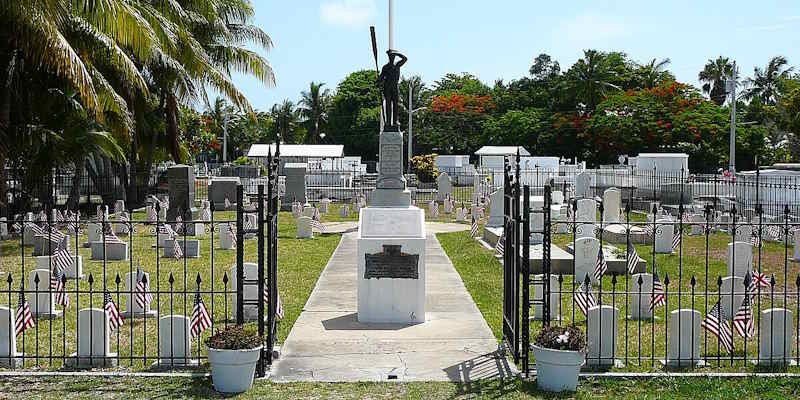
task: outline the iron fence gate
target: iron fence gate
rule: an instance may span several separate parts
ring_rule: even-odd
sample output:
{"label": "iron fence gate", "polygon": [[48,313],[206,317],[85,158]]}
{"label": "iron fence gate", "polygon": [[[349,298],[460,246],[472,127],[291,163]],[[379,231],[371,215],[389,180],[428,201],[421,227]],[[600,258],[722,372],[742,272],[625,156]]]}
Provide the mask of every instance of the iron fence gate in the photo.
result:
{"label": "iron fence gate", "polygon": [[510,171],[511,167],[506,159],[504,165],[504,230],[499,239],[504,242],[497,246],[503,248],[503,337],[506,348],[510,351],[516,363],[520,361],[520,317],[519,312],[520,280],[518,261],[519,263],[518,251],[519,247],[517,241],[518,213],[514,213],[519,204],[519,188]]}

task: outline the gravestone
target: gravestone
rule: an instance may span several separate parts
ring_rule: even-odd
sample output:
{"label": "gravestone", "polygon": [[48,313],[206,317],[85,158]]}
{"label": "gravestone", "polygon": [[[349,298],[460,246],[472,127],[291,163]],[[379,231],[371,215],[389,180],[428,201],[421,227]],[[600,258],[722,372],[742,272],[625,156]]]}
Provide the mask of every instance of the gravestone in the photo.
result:
{"label": "gravestone", "polygon": [[37,256],[52,255],[55,250],[62,246],[65,248],[69,248],[69,236],[65,235],[59,239],[51,234],[49,233],[38,235],[34,235],[34,247],[32,255]]}
{"label": "gravestone", "polygon": [[593,197],[591,186],[591,176],[586,172],[580,172],[575,177],[575,194],[576,198],[589,198]]}
{"label": "gravestone", "polygon": [[103,308],[90,308],[88,309],[81,309],[78,313],[77,342],[77,351],[65,360],[65,365],[69,368],[103,368],[116,367],[118,362],[116,353],[111,352],[110,337],[111,333],[109,329],[110,320],[110,316]]}
{"label": "gravestone", "polygon": [[597,221],[597,202],[593,199],[577,199],[576,216],[576,223],[590,223],[595,224]]}
{"label": "gravestone", "polygon": [[6,240],[9,236],[8,226],[7,219],[6,217],[0,217],[0,240]]}
{"label": "gravestone", "polygon": [[693,214],[689,216],[690,230],[689,234],[693,236],[699,236],[705,234],[705,228],[706,224],[705,217],[701,214]]}
{"label": "gravestone", "polygon": [[309,239],[313,238],[312,222],[312,218],[307,216],[303,216],[297,219],[297,239]]}
{"label": "gravestone", "polygon": [[584,238],[595,238],[596,236],[597,226],[593,224],[577,224],[575,234],[577,239]]}
{"label": "gravestone", "polygon": [[181,236],[177,236],[176,238],[167,239],[164,244],[164,252],[163,256],[166,258],[175,258],[174,240],[178,240],[178,244],[183,253],[183,257],[188,258],[200,258],[200,240],[185,238]]}
{"label": "gravestone", "polygon": [[[63,311],[58,309],[55,300],[56,296],[55,293],[50,291],[51,270],[47,269],[35,269],[29,273],[29,281],[26,289],[30,308],[32,313],[36,319],[50,319],[62,317]],[[38,286],[35,282],[37,275],[39,281]]]}
{"label": "gravestone", "polygon": [[531,212],[529,217],[530,223],[530,244],[539,244],[543,243],[544,234],[540,232],[544,232],[544,214],[540,212]]}
{"label": "gravestone", "polygon": [[[541,303],[544,298],[544,275],[540,274],[533,276],[534,289],[533,294],[533,318],[536,320],[542,320],[544,317],[544,305]],[[561,301],[560,298],[558,276],[552,273],[550,276],[549,288],[550,292],[550,308],[549,308],[551,320],[560,320]]]}
{"label": "gravestone", "polygon": [[208,202],[213,203],[216,210],[225,210],[225,201],[227,198],[231,205],[235,210],[237,198],[237,186],[241,184],[240,177],[213,177],[208,184]]}
{"label": "gravestone", "polygon": [[727,275],[730,276],[744,277],[746,275],[751,273],[753,269],[753,246],[748,242],[734,242],[727,245]]}
{"label": "gravestone", "polygon": [[793,261],[800,262],[800,234],[794,234],[792,235],[793,243]]}
{"label": "gravestone", "polygon": [[127,235],[129,231],[129,227],[126,221],[130,220],[130,217],[126,211],[122,211],[116,214],[117,221],[123,221],[119,222],[113,224],[114,232],[116,234],[123,234]]}
{"label": "gravestone", "polygon": [[309,204],[305,204],[303,207],[302,212],[302,216],[313,218],[315,211],[314,207]]}
{"label": "gravestone", "polygon": [[[82,279],[84,275],[82,271],[82,256],[78,255],[72,255],[72,263],[64,269],[64,275],[69,279]],[[51,256],[37,256],[37,269],[53,270],[55,260],[51,261]]]}
{"label": "gravestone", "polygon": [[486,225],[488,227],[503,227],[504,223],[504,193],[502,189],[499,189],[493,192],[492,192],[490,197],[489,216]]}
{"label": "gravestone", "polygon": [[235,225],[232,223],[224,223],[220,225],[219,240],[219,244],[220,248],[226,250],[230,250],[235,248],[235,236],[233,239],[229,233],[231,227]]}
{"label": "gravestone", "polygon": [[593,284],[599,283],[599,280],[595,279],[594,275],[594,271],[600,246],[600,241],[592,237],[593,238],[579,238],[575,240],[574,261],[575,259],[575,277],[580,282],[584,282],[585,276],[588,274]]}
{"label": "gravestone", "polygon": [[791,310],[783,308],[771,308],[760,312],[760,326],[759,357],[756,363],[761,366],[776,366],[797,365],[792,359],[793,347],[795,339],[794,334],[794,316]]}
{"label": "gravestone", "polygon": [[[243,312],[244,321],[256,321],[258,318],[258,306],[257,302],[263,301],[263,293],[259,293],[257,284],[246,284],[243,288],[244,305]],[[236,265],[232,266],[230,274],[231,278],[232,304],[234,320],[238,320],[237,297],[238,286],[237,282]],[[244,281],[257,281],[258,277],[258,264],[243,262]],[[267,317],[265,312],[264,319]]]}
{"label": "gravestone", "polygon": [[341,218],[345,218],[349,217],[350,212],[350,208],[349,204],[343,204],[340,206],[339,213]]}
{"label": "gravestone", "polygon": [[561,191],[556,190],[551,192],[551,196],[552,204],[556,205],[565,203],[564,202],[564,193]]}
{"label": "gravestone", "polygon": [[456,222],[466,222],[466,217],[468,213],[468,210],[464,207],[458,207],[456,211],[456,213],[455,218]]}
{"label": "gravestone", "polygon": [[616,188],[609,188],[604,192],[603,199],[603,222],[607,224],[620,222],[621,196],[620,190]]}
{"label": "gravestone", "polygon": [[727,276],[722,278],[721,284],[719,288],[719,298],[720,306],[727,320],[732,320],[734,315],[736,314],[744,300],[745,292],[744,279],[740,277]]}
{"label": "gravestone", "polygon": [[286,176],[286,192],[284,197],[288,199],[293,199],[303,204],[306,202],[306,179],[307,163],[286,163],[284,166],[284,172]]}
{"label": "gravestone", "polygon": [[655,253],[662,254],[673,254],[672,243],[675,229],[670,220],[664,219],[658,219],[656,222],[657,226],[655,230]]}
{"label": "gravestone", "polygon": [[[631,275],[630,284],[631,300],[630,309],[630,319],[635,320],[649,320],[653,319],[653,311],[650,306],[653,288],[653,275],[649,273],[639,273]],[[641,286],[639,283],[641,278]]]}
{"label": "gravestone", "polygon": [[15,332],[16,320],[15,310],[4,306],[0,306],[0,367],[14,369],[23,367],[23,354],[17,350],[17,344]]}
{"label": "gravestone", "polygon": [[693,200],[693,185],[689,184],[688,185],[681,183],[667,183],[665,182],[660,184],[661,194],[661,203],[672,205],[685,204],[692,204]]}
{"label": "gravestone", "polygon": [[443,201],[443,210],[444,214],[448,215],[453,213],[453,209],[454,207],[452,199],[448,198]]}
{"label": "gravestone", "polygon": [[[151,304],[145,304],[145,307],[140,307],[135,300],[136,294],[136,285],[138,284],[136,271],[126,273],[124,278],[125,288],[125,292],[120,294],[121,301],[126,305],[126,311],[121,313],[123,319],[142,318],[149,318],[156,317],[158,314],[157,310],[151,309]],[[152,282],[151,282],[149,273],[144,272],[146,278],[150,288],[148,289],[149,293],[155,297],[152,288],[158,286]]]}
{"label": "gravestone", "polygon": [[702,315],[699,311],[691,309],[673,310],[670,314],[669,350],[666,360],[661,360],[662,364],[672,368],[676,368],[690,366],[695,367],[700,366],[704,366],[705,362],[700,357],[700,344],[702,340],[700,336]]}
{"label": "gravestone", "polygon": [[753,227],[750,225],[736,225],[736,231],[734,237],[734,242],[750,242],[753,236]]}
{"label": "gravestone", "polygon": [[[438,216],[438,204],[435,200],[431,200],[428,204],[428,214],[432,219],[434,216]],[[436,211],[433,210],[436,209]]]}
{"label": "gravestone", "polygon": [[329,213],[329,208],[331,201],[331,200],[326,197],[322,199],[321,199],[319,203],[319,209],[320,213],[325,214]]}
{"label": "gravestone", "polygon": [[619,310],[609,305],[598,305],[589,308],[587,312],[587,351],[586,364],[589,366],[616,366],[621,367],[621,362],[615,359],[617,344]]}
{"label": "gravestone", "polygon": [[[193,168],[189,166],[180,164],[168,168],[167,173],[169,192],[169,201],[170,207],[167,212],[167,221],[175,221],[178,215],[179,210],[182,210],[182,217],[184,221],[191,221],[193,213],[197,209],[194,208],[195,202],[195,187],[196,183]],[[194,232],[186,234],[194,235]]]}
{"label": "gravestone", "polygon": [[443,201],[443,200],[452,196],[452,184],[451,180],[449,176],[446,172],[442,172],[437,178],[437,186],[438,190],[436,199],[439,201]]}
{"label": "gravestone", "polygon": [[191,337],[190,318],[183,315],[168,315],[160,318],[158,330],[159,348],[159,358],[152,366],[153,368],[164,369],[194,367],[199,366],[199,361],[192,358],[192,348]]}
{"label": "gravestone", "polygon": [[92,260],[103,260],[105,255],[106,261],[123,261],[128,260],[128,243],[124,242],[109,242],[97,241],[90,243],[91,257]]}
{"label": "gravestone", "polygon": [[125,204],[124,200],[120,199],[115,201],[114,210],[114,214],[118,217],[120,213],[125,211]]}

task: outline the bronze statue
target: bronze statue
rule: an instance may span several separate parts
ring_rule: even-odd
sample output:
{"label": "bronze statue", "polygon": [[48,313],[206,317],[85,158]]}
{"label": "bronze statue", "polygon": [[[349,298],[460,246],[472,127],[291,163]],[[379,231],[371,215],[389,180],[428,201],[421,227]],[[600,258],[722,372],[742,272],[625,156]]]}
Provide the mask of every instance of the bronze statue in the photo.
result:
{"label": "bronze statue", "polygon": [[[407,57],[395,50],[388,50],[387,53],[389,59],[388,63],[384,65],[378,77],[377,84],[381,88],[383,100],[385,107],[384,109],[386,125],[395,128],[399,126],[399,91],[400,69],[407,61]],[[399,57],[400,61],[395,64],[395,57]]]}

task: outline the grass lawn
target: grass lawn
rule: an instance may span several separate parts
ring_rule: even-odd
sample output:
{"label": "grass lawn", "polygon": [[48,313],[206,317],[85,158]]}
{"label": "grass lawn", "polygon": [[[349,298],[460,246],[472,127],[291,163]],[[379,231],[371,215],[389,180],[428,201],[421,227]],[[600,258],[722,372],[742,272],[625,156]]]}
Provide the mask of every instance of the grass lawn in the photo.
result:
{"label": "grass lawn", "polygon": [[304,399],[412,399],[441,400],[482,398],[493,399],[549,399],[553,398],[578,399],[612,398],[617,399],[723,399],[736,398],[787,399],[800,397],[800,380],[788,378],[773,379],[757,378],[724,379],[718,378],[656,378],[643,380],[612,378],[582,380],[577,393],[561,394],[550,394],[537,391],[534,383],[518,380],[496,381],[483,381],[468,385],[439,382],[413,383],[364,383],[342,384],[311,383],[277,384],[264,381],[257,382],[251,391],[235,396],[225,396],[212,391],[209,378],[106,378],[62,377],[32,378],[21,377],[0,379],[0,399],[13,399],[23,397],[30,399],[48,398],[69,399],[100,398],[171,398]]}
{"label": "grass lawn", "polygon": [[[83,257],[85,280],[68,280],[71,302],[65,313],[66,317],[52,320],[39,319],[36,329],[30,329],[18,338],[18,348],[31,357],[38,353],[40,358],[26,360],[26,366],[53,369],[61,368],[60,357],[71,354],[76,348],[77,309],[103,306],[103,281],[122,311],[127,309],[124,282],[118,286],[115,281],[117,273],[124,279],[125,273],[136,271],[138,259],[150,278],[151,290],[155,297],[152,308],[160,310],[160,315],[175,314],[190,315],[193,304],[196,277],[199,272],[202,281],[201,291],[210,292],[212,283],[217,294],[204,293],[204,301],[212,314],[216,329],[233,320],[233,306],[231,295],[224,295],[223,290],[233,291],[232,282],[223,283],[224,273],[229,274],[236,261],[236,251],[219,249],[219,232],[208,232],[200,238],[201,258],[181,260],[163,258],[154,247],[155,239],[149,232],[149,226],[138,225],[132,239],[132,260],[120,262],[103,262],[90,259],[90,250],[78,246],[79,252]],[[340,235],[318,235],[312,240],[297,240],[295,220],[286,212],[279,214],[279,254],[278,281],[286,318],[278,324],[278,342],[284,340],[303,307],[318,277],[339,242]],[[123,369],[138,370],[148,367],[158,356],[157,319],[127,319],[121,328],[111,335],[112,351],[117,352],[121,358],[146,356],[147,360],[119,360]],[[15,309],[21,276],[27,276],[36,265],[36,259],[31,256],[33,247],[25,247],[23,264],[19,239],[2,241],[2,261],[3,281],[0,285],[0,305],[11,304]],[[257,262],[257,240],[245,240],[245,262]],[[216,212],[215,221],[235,220],[235,212]],[[9,294],[6,278],[10,274],[14,280]],[[89,294],[88,274],[93,276],[92,295]],[[49,290],[49,282],[41,282],[38,290]],[[75,249],[75,237],[70,240],[71,251]],[[197,352],[198,340],[194,340],[193,354]],[[83,234],[78,240],[79,245],[87,240]],[[129,236],[121,234],[120,239],[129,242]],[[144,219],[144,215],[136,213],[134,219]],[[29,285],[26,277],[26,290],[34,290]],[[211,331],[205,331],[204,340]],[[190,293],[183,297],[184,289]],[[171,275],[175,283],[169,283]],[[74,293],[78,287],[82,293]]]}

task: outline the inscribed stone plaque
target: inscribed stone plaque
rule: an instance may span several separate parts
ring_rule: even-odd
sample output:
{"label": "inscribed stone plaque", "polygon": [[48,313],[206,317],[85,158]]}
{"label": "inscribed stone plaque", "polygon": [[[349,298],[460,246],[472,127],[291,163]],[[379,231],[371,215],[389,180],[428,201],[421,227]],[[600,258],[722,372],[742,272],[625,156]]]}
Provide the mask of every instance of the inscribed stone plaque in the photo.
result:
{"label": "inscribed stone plaque", "polygon": [[383,245],[383,252],[375,254],[365,254],[365,262],[364,279],[379,279],[383,278],[392,279],[419,279],[418,263],[420,255],[401,253],[401,245]]}
{"label": "inscribed stone plaque", "polygon": [[417,215],[423,211],[420,209],[401,209],[379,208],[365,208],[363,211],[360,232],[360,236],[365,238],[396,237],[400,238],[407,237],[423,237],[423,232],[420,221],[424,220]]}

